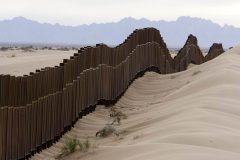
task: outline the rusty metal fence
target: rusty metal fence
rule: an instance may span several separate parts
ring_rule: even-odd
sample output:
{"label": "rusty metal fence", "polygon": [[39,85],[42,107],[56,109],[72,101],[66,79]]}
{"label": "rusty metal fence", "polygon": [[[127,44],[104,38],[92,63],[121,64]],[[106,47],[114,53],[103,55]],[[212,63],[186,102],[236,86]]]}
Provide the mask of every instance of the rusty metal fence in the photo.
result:
{"label": "rusty metal fence", "polygon": [[[170,54],[158,30],[151,28],[143,29],[134,31],[123,43],[113,49],[103,44],[99,44],[94,47],[86,47],[82,48],[69,59],[65,59],[59,66],[48,68],[44,68],[28,75],[18,77],[7,75],[0,75],[0,160],[20,159],[30,155],[43,147],[43,146],[59,137],[82,115],[92,106],[96,105],[101,100],[115,100],[123,93],[138,73],[152,67],[158,68],[159,72],[163,74],[176,72],[176,66],[183,65],[178,58],[173,59]],[[193,60],[199,61],[199,55],[194,53],[197,56],[182,55],[180,60],[189,59],[183,63],[189,63]],[[175,59],[178,59],[177,65]],[[202,64],[204,60],[200,59]],[[211,58],[215,56],[211,55]]]}

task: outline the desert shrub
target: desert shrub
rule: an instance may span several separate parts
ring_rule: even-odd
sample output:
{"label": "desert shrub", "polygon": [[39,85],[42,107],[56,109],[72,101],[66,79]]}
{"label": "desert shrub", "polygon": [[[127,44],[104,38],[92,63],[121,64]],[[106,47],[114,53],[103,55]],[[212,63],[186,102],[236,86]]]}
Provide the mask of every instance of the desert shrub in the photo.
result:
{"label": "desert shrub", "polygon": [[46,47],[42,47],[42,50],[52,50],[52,47],[50,47],[44,46]]}
{"label": "desert shrub", "polygon": [[59,48],[58,50],[65,51],[69,51],[70,49],[66,47],[61,47],[63,48]]}
{"label": "desert shrub", "polygon": [[120,126],[121,122],[121,117],[114,117],[113,121],[112,121],[111,125],[115,124],[116,121]]}
{"label": "desert shrub", "polygon": [[91,146],[90,142],[88,141],[90,140],[85,140],[87,141],[83,142],[81,147],[80,148],[81,151],[86,151],[84,152],[88,151]]}
{"label": "desert shrub", "polygon": [[1,51],[5,51],[9,50],[9,47],[1,47],[0,49]]}
{"label": "desert shrub", "polygon": [[33,46],[28,46],[24,47],[21,47],[21,49],[25,52],[33,52]]}
{"label": "desert shrub", "polygon": [[114,107],[113,106],[110,110],[110,117],[120,117],[122,119],[126,119],[127,117],[127,115],[122,112],[118,110]]}
{"label": "desert shrub", "polygon": [[80,151],[84,151],[84,152],[88,151],[91,145],[90,144],[89,140],[87,140],[82,143],[78,140],[75,138],[71,139],[67,139],[65,142],[64,147],[63,145],[60,155],[56,158],[60,158],[68,155],[75,152],[78,148]]}
{"label": "desert shrub", "polygon": [[12,58],[17,56],[14,54],[11,55]]}
{"label": "desert shrub", "polygon": [[62,153],[67,154],[75,152],[75,151],[77,147],[80,143],[80,141],[76,139],[67,139],[65,143],[65,144],[62,149]]}
{"label": "desert shrub", "polygon": [[73,50],[78,50],[78,48],[74,47],[70,48]]}
{"label": "desert shrub", "polygon": [[127,117],[127,115],[122,112],[118,110],[114,107],[113,106],[110,110],[110,112],[109,116],[113,118],[113,120],[111,124],[112,125],[116,123],[120,125],[122,119],[126,119]]}
{"label": "desert shrub", "polygon": [[118,133],[117,133],[115,128],[111,125],[105,125],[107,126],[103,126],[105,127],[103,128],[97,132],[96,133],[96,137],[99,137],[97,136],[104,138],[110,136],[108,135],[114,134],[118,136]]}

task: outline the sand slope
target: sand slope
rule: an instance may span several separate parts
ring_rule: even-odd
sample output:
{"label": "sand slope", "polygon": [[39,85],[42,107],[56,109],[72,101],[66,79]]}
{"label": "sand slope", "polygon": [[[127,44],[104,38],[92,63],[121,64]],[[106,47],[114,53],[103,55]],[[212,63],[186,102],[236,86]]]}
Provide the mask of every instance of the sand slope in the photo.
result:
{"label": "sand slope", "polygon": [[40,153],[35,155],[32,159],[43,159],[54,158],[60,151],[64,141],[68,137],[75,137],[81,140],[88,138],[93,143],[98,145],[98,147],[86,153],[75,152],[64,159],[103,160],[160,160],[201,160],[205,159],[212,160],[227,160],[240,159],[240,77],[240,45],[211,61],[199,66],[193,66],[186,71],[178,73],[166,75],[161,75],[151,72],[145,74],[144,77],[137,79],[129,88],[124,95],[114,106],[118,108],[128,115],[127,119],[122,121],[120,126],[116,125],[117,130],[124,132],[120,137],[111,136],[105,139],[97,138],[95,136],[96,131],[104,126],[104,124],[111,122],[111,118],[107,115],[109,110],[100,105],[96,111],[79,120],[71,131],[65,134],[56,144]]}

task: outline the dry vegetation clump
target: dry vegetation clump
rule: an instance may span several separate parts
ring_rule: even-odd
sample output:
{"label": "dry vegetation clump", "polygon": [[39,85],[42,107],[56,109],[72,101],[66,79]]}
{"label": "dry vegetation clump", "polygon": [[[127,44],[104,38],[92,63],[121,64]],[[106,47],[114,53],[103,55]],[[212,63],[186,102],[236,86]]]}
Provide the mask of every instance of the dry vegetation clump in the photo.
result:
{"label": "dry vegetation clump", "polygon": [[67,139],[65,142],[64,146],[62,148],[60,155],[57,157],[55,158],[59,158],[58,159],[68,155],[72,153],[73,153],[78,150],[83,152],[87,152],[91,146],[90,142],[88,141],[90,140],[87,140],[83,142],[82,142],[75,138],[71,138],[73,139]]}
{"label": "dry vegetation clump", "polygon": [[66,47],[61,47],[63,48],[58,48],[58,50],[63,51],[69,51],[70,49]]}
{"label": "dry vegetation clump", "polygon": [[78,50],[78,48],[74,47],[70,48],[73,50]]}
{"label": "dry vegetation clump", "polygon": [[96,137],[100,137],[104,138],[110,136],[108,135],[115,134],[116,136],[120,136],[119,135],[116,130],[112,125],[106,124],[108,125],[103,126],[105,127],[103,128],[97,132],[96,133]]}
{"label": "dry vegetation clump", "polygon": [[113,117],[121,117],[122,119],[126,119],[127,117],[127,115],[123,113],[123,112],[118,110],[114,107],[113,106],[110,110],[110,115],[108,116]]}
{"label": "dry vegetation clump", "polygon": [[111,124],[106,124],[102,129],[97,132],[96,133],[96,137],[100,137],[104,138],[110,136],[108,135],[115,134],[117,136],[119,136],[119,132],[117,132],[115,128],[111,125],[114,125],[116,122],[119,126],[121,124],[121,120],[127,118],[127,115],[122,112],[118,110],[114,107],[112,107],[109,112],[109,116],[113,118],[113,120]]}
{"label": "dry vegetation clump", "polygon": [[17,56],[14,54],[11,55],[12,59],[13,58]]}
{"label": "dry vegetation clump", "polygon": [[111,124],[112,125],[116,123],[120,125],[121,124],[121,120],[124,119],[128,118],[127,117],[127,115],[122,112],[118,110],[114,107],[113,106],[110,110],[110,115],[109,116],[113,118],[113,120]]}
{"label": "dry vegetation clump", "polygon": [[121,123],[121,117],[115,117],[112,122],[111,125],[114,125],[115,123],[116,122],[119,126]]}
{"label": "dry vegetation clump", "polygon": [[[90,140],[87,140],[82,143],[82,147],[80,147],[82,152],[83,150],[84,152],[88,151],[91,146],[90,142],[88,141]],[[80,142],[80,144],[81,144],[81,143]]]}
{"label": "dry vegetation clump", "polygon": [[9,47],[1,47],[0,50],[2,51],[6,51],[10,49]]}
{"label": "dry vegetation clump", "polygon": [[43,50],[52,50],[52,47],[48,47],[46,46],[41,48]]}
{"label": "dry vegetation clump", "polygon": [[34,52],[34,50],[33,46],[27,46],[25,47],[21,47],[21,50],[24,52]]}

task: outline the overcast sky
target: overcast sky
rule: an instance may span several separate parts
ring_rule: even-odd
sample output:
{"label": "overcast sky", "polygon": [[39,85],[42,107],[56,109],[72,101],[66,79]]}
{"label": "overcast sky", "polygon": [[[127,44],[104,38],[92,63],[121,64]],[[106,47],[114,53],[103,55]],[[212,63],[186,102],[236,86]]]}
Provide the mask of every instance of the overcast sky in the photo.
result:
{"label": "overcast sky", "polygon": [[240,27],[240,0],[117,0],[47,0],[0,0],[0,20],[14,18],[12,17],[21,16],[41,22],[46,22],[54,24],[58,23],[66,25],[75,25],[105,22],[117,21],[125,17],[144,18],[152,20],[169,20],[167,21],[176,20],[180,16],[184,16],[199,17],[209,19],[222,25],[228,24]]}

